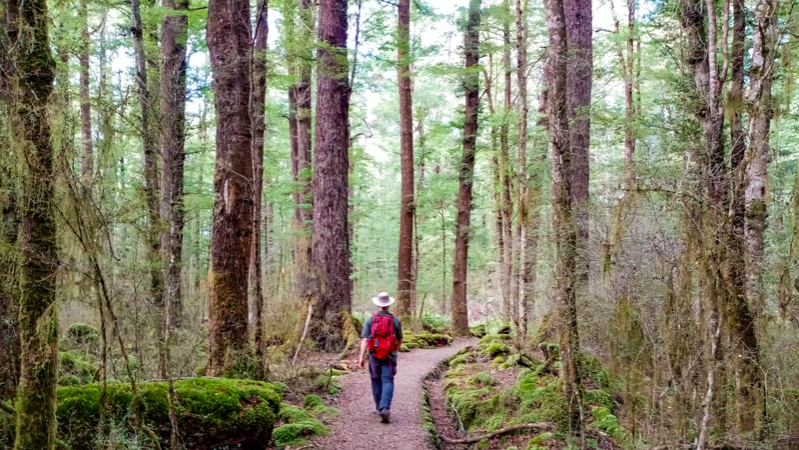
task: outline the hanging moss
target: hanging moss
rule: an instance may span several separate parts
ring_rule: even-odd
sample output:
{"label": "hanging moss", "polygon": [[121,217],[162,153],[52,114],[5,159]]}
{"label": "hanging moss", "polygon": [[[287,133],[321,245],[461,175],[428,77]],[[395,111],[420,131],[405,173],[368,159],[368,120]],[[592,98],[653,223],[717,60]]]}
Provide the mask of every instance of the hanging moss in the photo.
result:
{"label": "hanging moss", "polygon": [[[177,420],[186,450],[197,449],[229,448],[245,447],[269,441],[280,409],[281,395],[275,386],[265,382],[219,379],[175,380]],[[95,450],[99,437],[98,432],[100,387],[96,384],[77,387],[65,387],[57,390],[57,407],[58,433],[62,448],[72,450]],[[168,442],[171,430],[168,414],[166,383],[144,383],[139,386],[145,422],[155,433],[165,446]],[[106,416],[108,427],[129,427],[128,417],[131,411],[132,394],[128,384],[109,384],[107,401],[109,406]],[[13,441],[14,426],[1,421],[3,442]]]}

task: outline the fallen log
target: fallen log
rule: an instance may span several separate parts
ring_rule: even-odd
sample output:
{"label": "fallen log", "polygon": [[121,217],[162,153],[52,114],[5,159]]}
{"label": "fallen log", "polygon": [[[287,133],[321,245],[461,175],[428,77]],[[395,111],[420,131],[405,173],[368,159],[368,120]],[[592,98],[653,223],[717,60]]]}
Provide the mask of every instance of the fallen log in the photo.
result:
{"label": "fallen log", "polygon": [[469,444],[478,442],[484,439],[489,439],[514,431],[525,429],[538,429],[547,430],[554,429],[556,425],[553,423],[529,423],[527,424],[523,424],[506,427],[482,436],[469,437],[460,439],[453,439],[442,435],[440,439],[449,444]]}

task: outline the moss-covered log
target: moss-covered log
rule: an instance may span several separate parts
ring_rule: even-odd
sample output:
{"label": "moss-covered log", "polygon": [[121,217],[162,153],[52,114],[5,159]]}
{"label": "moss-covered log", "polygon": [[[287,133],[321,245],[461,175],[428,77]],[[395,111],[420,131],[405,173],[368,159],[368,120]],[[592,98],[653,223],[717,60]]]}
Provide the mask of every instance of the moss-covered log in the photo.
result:
{"label": "moss-covered log", "polygon": [[[271,439],[273,428],[279,414],[282,397],[278,388],[268,383],[255,381],[201,378],[197,379],[175,381],[176,412],[181,441],[187,450],[209,450],[219,448],[233,448],[252,449],[261,448]],[[100,416],[99,405],[101,386],[94,384],[80,387],[68,387],[57,389],[57,400],[58,437],[62,448],[73,450],[94,450],[103,439],[98,433]],[[168,413],[167,396],[167,383],[156,382],[140,384],[138,389],[145,406],[144,422],[160,438],[162,446],[168,443],[171,429]],[[107,399],[109,409],[105,416],[108,428],[133,429],[128,421],[133,394],[128,384],[110,384]],[[6,424],[3,428],[0,448],[9,448],[3,445],[13,442],[13,429]]]}

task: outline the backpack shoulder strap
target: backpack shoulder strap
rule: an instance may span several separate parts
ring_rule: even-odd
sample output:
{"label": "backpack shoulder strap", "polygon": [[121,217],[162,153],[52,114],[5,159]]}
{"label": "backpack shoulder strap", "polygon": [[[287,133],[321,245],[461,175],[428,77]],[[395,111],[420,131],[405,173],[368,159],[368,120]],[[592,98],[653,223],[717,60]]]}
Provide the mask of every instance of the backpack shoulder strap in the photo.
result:
{"label": "backpack shoulder strap", "polygon": [[377,324],[377,317],[378,317],[376,313],[373,313],[372,318],[372,323],[370,333],[370,339],[374,339],[375,335],[375,331]]}

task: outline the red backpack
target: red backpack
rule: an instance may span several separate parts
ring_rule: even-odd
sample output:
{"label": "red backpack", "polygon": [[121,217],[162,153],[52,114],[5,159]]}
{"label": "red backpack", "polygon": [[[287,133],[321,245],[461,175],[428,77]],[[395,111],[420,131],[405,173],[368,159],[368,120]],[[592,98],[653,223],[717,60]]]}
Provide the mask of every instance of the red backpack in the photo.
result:
{"label": "red backpack", "polygon": [[397,339],[394,330],[394,315],[385,316],[373,314],[373,319],[371,331],[371,338],[368,342],[368,349],[377,359],[384,359],[397,350]]}

